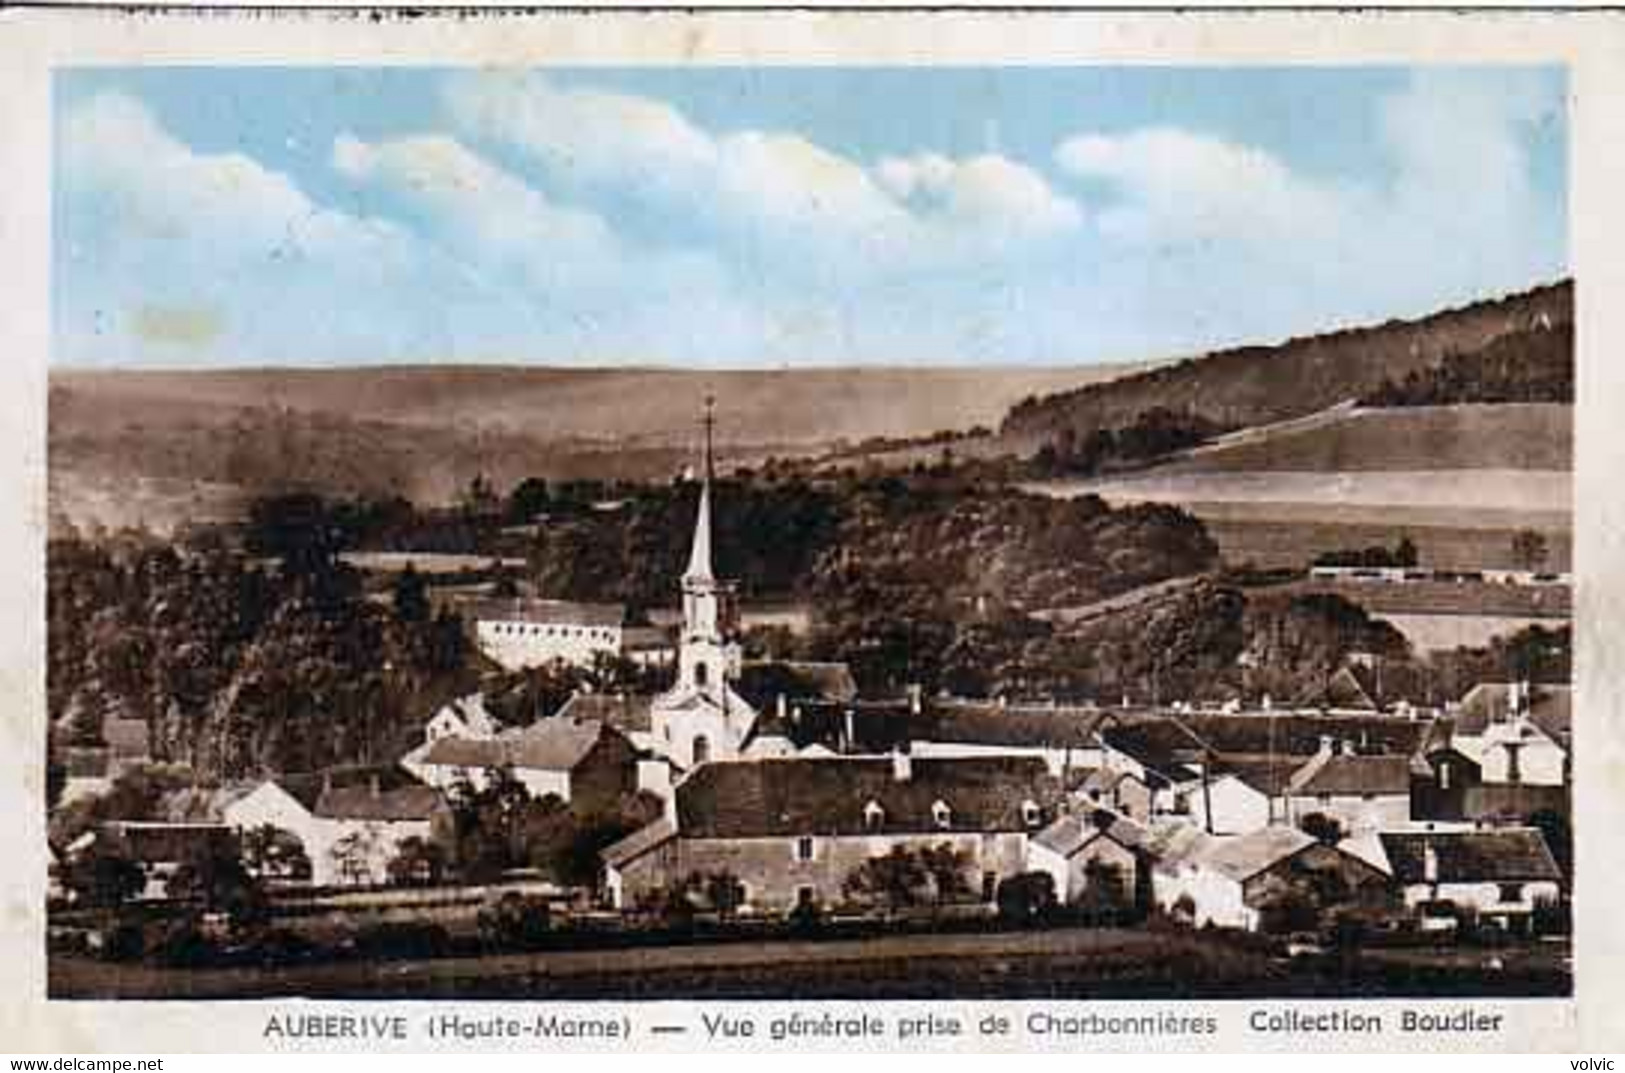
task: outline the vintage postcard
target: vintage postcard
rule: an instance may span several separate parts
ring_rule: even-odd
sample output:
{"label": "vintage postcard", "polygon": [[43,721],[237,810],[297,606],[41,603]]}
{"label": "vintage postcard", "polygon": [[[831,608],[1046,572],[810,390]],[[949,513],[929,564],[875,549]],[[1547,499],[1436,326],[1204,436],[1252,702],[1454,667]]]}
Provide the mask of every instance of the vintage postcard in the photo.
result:
{"label": "vintage postcard", "polygon": [[7,728],[14,758],[6,952],[25,1004],[15,1037],[38,1049],[575,1048],[1568,1050],[1620,1042],[1612,958],[1625,936],[1608,884],[1621,812],[1617,574],[1615,322],[1621,25],[1587,15],[939,13],[356,14],[17,12],[3,26],[8,418],[13,500]]}

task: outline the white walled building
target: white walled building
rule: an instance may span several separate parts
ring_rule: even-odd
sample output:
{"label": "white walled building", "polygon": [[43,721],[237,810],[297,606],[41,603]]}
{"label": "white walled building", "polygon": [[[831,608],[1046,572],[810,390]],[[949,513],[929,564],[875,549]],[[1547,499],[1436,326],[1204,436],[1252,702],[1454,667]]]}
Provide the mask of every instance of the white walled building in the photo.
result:
{"label": "white walled building", "polygon": [[481,652],[505,669],[516,670],[542,666],[556,661],[584,667],[591,666],[598,657],[621,655],[625,634],[625,608],[617,604],[592,604],[524,597],[489,599],[473,604],[469,613],[474,625],[475,640]]}

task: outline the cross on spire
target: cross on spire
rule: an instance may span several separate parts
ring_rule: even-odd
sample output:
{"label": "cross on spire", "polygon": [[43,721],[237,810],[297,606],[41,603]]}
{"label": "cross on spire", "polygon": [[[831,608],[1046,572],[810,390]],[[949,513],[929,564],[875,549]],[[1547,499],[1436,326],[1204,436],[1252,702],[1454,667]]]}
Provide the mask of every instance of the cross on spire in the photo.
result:
{"label": "cross on spire", "polygon": [[704,478],[709,482],[714,476],[713,449],[713,440],[715,421],[715,395],[708,394],[705,399],[705,411],[701,420],[704,431]]}

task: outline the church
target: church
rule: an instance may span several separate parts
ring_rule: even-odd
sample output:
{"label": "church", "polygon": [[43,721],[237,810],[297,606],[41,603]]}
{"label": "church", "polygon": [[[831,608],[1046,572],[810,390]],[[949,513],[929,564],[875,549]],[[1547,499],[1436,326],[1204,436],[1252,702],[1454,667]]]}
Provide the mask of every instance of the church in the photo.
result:
{"label": "church", "polygon": [[716,577],[712,560],[711,506],[712,482],[711,415],[706,418],[706,458],[689,561],[682,578],[682,622],[678,645],[677,678],[671,689],[653,699],[649,710],[655,747],[678,769],[687,772],[710,761],[739,759],[756,725],[758,712],[734,687],[742,672],[742,651],[737,639],[738,621],[735,586]]}

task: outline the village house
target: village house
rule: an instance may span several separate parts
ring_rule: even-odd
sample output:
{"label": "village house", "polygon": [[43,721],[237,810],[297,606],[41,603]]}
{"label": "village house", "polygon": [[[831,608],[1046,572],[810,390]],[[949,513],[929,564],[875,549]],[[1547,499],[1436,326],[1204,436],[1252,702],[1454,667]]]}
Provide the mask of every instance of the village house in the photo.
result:
{"label": "village house", "polygon": [[[1234,761],[1227,761],[1226,766],[1233,769],[1197,775],[1182,782],[1175,788],[1172,815],[1183,818],[1207,833],[1217,835],[1241,834],[1267,826],[1284,815],[1284,807],[1278,802],[1279,788],[1285,780],[1276,781],[1267,767],[1249,767],[1243,770],[1234,770]],[[1288,775],[1296,768],[1289,765],[1284,769]]]}
{"label": "village house", "polygon": [[1383,832],[1378,836],[1405,904],[1430,919],[1445,916],[1454,909],[1468,909],[1513,931],[1526,929],[1536,908],[1543,903],[1556,905],[1562,897],[1562,874],[1541,831],[1530,827],[1501,827],[1493,828]]}
{"label": "village house", "polygon": [[447,736],[434,739],[423,754],[405,766],[428,785],[446,791],[461,783],[483,790],[494,771],[502,770],[518,781],[532,798],[552,795],[585,811],[612,807],[621,795],[637,789],[637,750],[624,735],[605,723],[570,719],[554,716],[487,738]]}
{"label": "village house", "polygon": [[220,808],[225,824],[241,833],[267,826],[296,838],[311,866],[311,882],[317,886],[382,883],[388,878],[388,865],[409,838],[445,843],[451,836],[451,812],[440,791],[407,778],[404,773],[384,772],[334,772],[326,775],[294,775],[269,778],[228,799]]}
{"label": "village house", "polygon": [[1103,768],[1075,768],[1065,773],[1064,778],[1070,799],[1084,809],[1105,808],[1128,818],[1143,820],[1150,816],[1154,790],[1143,778],[1131,771],[1112,770]]}
{"label": "village house", "polygon": [[1475,763],[1481,785],[1565,786],[1569,777],[1567,691],[1540,686],[1541,700],[1537,705],[1535,688],[1520,682],[1503,686],[1481,685],[1471,690],[1456,713],[1449,745]]}
{"label": "village house", "polygon": [[[1028,869],[1052,876],[1057,899],[1063,904],[1072,904],[1091,896],[1099,904],[1139,909],[1149,904],[1151,883],[1147,828],[1108,809],[1102,808],[1062,815],[1032,837],[1028,845]],[[1111,882],[1116,888],[1108,891],[1094,889],[1098,882]]]}
{"label": "village house", "polygon": [[1348,904],[1369,904],[1387,899],[1388,876],[1363,856],[1319,841],[1297,828],[1275,825],[1233,837],[1204,836],[1186,840],[1175,849],[1163,848],[1153,870],[1153,896],[1158,906],[1175,915],[1188,914],[1192,923],[1258,931],[1272,902],[1296,891],[1310,892],[1323,905],[1333,899]]}
{"label": "village house", "polygon": [[890,757],[768,760],[707,764],[676,786],[674,813],[604,850],[606,896],[612,905],[628,908],[643,904],[691,876],[730,874],[742,884],[745,906],[758,911],[784,913],[798,906],[833,907],[853,902],[850,879],[871,858],[885,856],[898,847],[914,851],[947,848],[963,857],[963,882],[969,898],[991,901],[999,881],[1027,869],[1027,840],[1055,819],[1062,805],[1061,789],[1042,760],[1022,757],[1005,758],[915,759],[900,751]]}
{"label": "village house", "polygon": [[1413,783],[1419,772],[1423,778],[1429,775],[1426,764],[1401,755],[1362,755],[1346,751],[1329,738],[1324,740],[1319,751],[1294,772],[1285,789],[1285,819],[1300,824],[1306,816],[1317,815],[1336,821],[1347,834],[1406,826],[1411,821]]}

